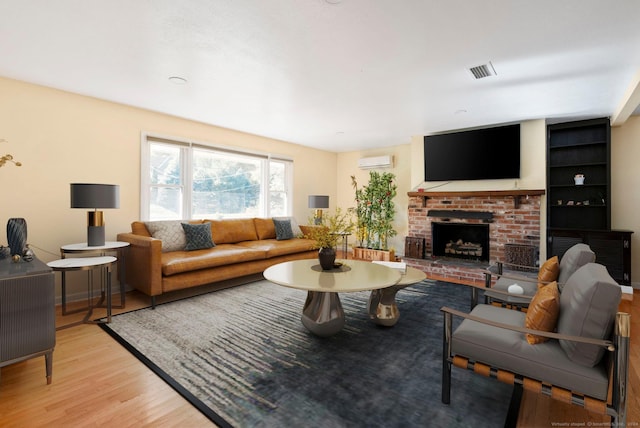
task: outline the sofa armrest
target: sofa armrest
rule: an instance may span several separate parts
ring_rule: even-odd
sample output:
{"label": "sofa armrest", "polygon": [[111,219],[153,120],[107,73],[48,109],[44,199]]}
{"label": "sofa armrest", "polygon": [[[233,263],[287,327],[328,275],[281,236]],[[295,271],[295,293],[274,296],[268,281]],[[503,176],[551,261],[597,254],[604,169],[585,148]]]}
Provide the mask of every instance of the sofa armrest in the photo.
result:
{"label": "sofa armrest", "polygon": [[126,254],[126,281],[129,285],[142,292],[152,297],[162,294],[162,261],[161,257],[162,251],[162,241],[151,237],[147,237],[130,233],[121,233],[116,236],[119,241],[128,242],[130,245]]}

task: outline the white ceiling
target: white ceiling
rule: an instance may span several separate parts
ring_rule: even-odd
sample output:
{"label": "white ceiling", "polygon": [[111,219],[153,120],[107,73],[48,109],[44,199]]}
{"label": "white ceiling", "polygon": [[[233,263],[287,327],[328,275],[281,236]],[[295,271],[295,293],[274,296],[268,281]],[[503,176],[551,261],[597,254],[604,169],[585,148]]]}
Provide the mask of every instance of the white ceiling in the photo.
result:
{"label": "white ceiling", "polygon": [[[337,152],[409,143],[410,136],[533,119],[546,118],[556,122],[577,118],[611,116],[625,104],[627,89],[635,87],[640,66],[640,1],[634,0],[209,0],[0,0],[0,75],[216,125]],[[467,68],[492,61],[498,76],[475,80]],[[184,86],[169,82],[169,76],[181,76],[189,81]]]}

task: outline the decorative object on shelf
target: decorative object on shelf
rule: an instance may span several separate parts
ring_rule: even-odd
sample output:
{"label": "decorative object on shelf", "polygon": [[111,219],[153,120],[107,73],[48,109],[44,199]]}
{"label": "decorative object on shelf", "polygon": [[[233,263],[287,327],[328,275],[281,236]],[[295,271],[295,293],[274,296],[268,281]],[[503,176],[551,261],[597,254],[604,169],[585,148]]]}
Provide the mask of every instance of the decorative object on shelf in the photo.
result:
{"label": "decorative object on shelf", "polygon": [[583,185],[584,183],[585,178],[584,174],[576,174],[574,177],[575,186],[576,185]]}
{"label": "decorative object on shelf", "polygon": [[[6,154],[0,157],[0,167],[2,167],[8,162],[12,163],[16,166],[22,166],[21,162],[18,162],[14,160],[12,155],[10,154]],[[6,140],[4,139],[0,139],[0,142],[6,142]]]}
{"label": "decorative object on shelf", "polygon": [[325,270],[330,270],[334,268],[336,253],[335,249],[339,241],[344,233],[351,233],[354,228],[354,224],[352,220],[350,211],[344,212],[337,207],[335,213],[324,216],[320,225],[315,225],[315,218],[308,220],[314,227],[307,227],[304,237],[315,241],[315,247],[319,249],[318,255],[321,266]]}
{"label": "decorative object on shelf", "polygon": [[308,195],[308,207],[314,209],[315,209],[314,218],[314,224],[319,225],[323,223],[322,219],[323,209],[329,208],[329,196],[319,195]]}
{"label": "decorative object on shelf", "polygon": [[5,258],[10,257],[10,248],[7,246],[0,246],[0,260]]}
{"label": "decorative object on shelf", "polygon": [[105,226],[103,212],[97,210],[100,208],[106,208],[110,209],[119,208],[119,185],[104,184],[70,183],[70,204],[71,208],[91,208],[95,210],[87,213],[88,226],[87,227],[87,240],[88,246],[105,246]]}
{"label": "decorative object on shelf", "polygon": [[393,200],[397,193],[397,186],[394,181],[396,176],[391,173],[382,173],[375,171],[370,171],[369,183],[359,189],[355,176],[351,176],[353,187],[355,191],[356,206],[355,211],[357,219],[356,226],[356,237],[358,242],[357,247],[378,250],[388,250],[388,238],[393,237],[398,233],[392,228],[395,215],[395,206]]}
{"label": "decorative object on shelf", "polygon": [[27,226],[25,218],[10,218],[7,223],[6,229],[8,244],[10,251],[10,255],[13,256],[17,255],[21,257],[24,253],[27,246]]}
{"label": "decorative object on shelf", "polygon": [[31,248],[29,248],[29,244],[26,244],[26,249],[25,249],[23,257],[22,257],[24,261],[29,262],[30,262],[34,259],[35,255],[35,254]]}

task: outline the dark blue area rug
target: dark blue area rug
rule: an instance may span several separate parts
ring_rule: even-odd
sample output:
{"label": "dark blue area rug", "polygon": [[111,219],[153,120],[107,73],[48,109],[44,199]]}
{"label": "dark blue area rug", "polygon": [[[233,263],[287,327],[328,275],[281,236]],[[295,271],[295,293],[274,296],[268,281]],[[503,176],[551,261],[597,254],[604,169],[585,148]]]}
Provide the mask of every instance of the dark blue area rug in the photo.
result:
{"label": "dark blue area rug", "polygon": [[463,370],[453,370],[451,405],[441,404],[441,365],[443,317],[439,309],[444,305],[465,311],[469,310],[470,290],[466,286],[441,282],[425,281],[398,291],[397,300],[401,320],[393,327],[382,327],[370,322],[366,309],[369,292],[339,294],[346,316],[346,327],[337,335],[322,339],[308,332],[299,320],[307,292],[277,286],[265,280],[208,294],[115,316],[104,328],[218,425],[240,427],[492,427],[504,425],[513,387]]}

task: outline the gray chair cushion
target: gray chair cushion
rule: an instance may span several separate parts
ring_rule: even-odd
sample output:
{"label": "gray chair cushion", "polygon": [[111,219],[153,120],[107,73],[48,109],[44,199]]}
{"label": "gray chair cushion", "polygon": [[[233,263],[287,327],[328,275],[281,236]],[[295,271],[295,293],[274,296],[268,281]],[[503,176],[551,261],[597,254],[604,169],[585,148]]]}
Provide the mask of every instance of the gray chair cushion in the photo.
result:
{"label": "gray chair cushion", "polygon": [[[560,297],[560,313],[557,328],[558,333],[600,339],[610,338],[621,296],[621,288],[611,277],[604,266],[596,263],[588,263],[577,270],[568,280],[564,287]],[[594,366],[600,361],[605,350],[599,346],[560,340],[560,345],[570,359],[576,363],[586,366]]]}
{"label": "gray chair cushion", "polygon": [[[474,321],[464,320],[453,334],[451,344],[453,354],[463,356],[486,364],[594,397],[603,400],[607,399],[608,385],[607,370],[602,363],[592,367],[575,364],[571,361],[555,339],[532,346],[526,341],[525,334],[481,324]],[[471,314],[494,321],[516,326],[524,327],[525,313],[490,305],[477,305],[471,312]]]}
{"label": "gray chair cushion", "polygon": [[558,285],[561,292],[562,292],[564,286],[574,272],[585,264],[595,262],[596,257],[595,254],[588,245],[581,243],[569,248],[562,257],[560,261],[560,272],[558,278]]}

